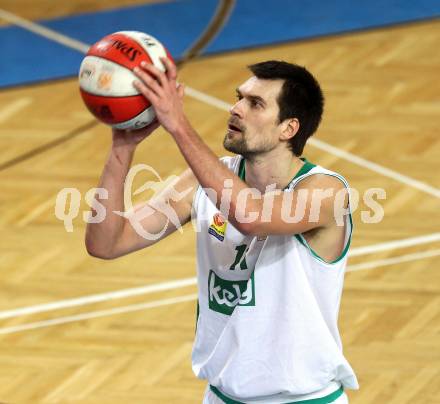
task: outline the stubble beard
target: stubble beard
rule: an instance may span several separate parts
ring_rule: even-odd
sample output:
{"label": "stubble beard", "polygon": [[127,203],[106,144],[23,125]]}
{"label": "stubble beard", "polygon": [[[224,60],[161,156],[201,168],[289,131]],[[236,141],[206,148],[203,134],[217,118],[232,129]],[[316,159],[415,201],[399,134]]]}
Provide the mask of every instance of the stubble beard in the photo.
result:
{"label": "stubble beard", "polygon": [[226,150],[235,154],[239,154],[245,156],[249,154],[250,152],[246,138],[246,132],[242,130],[241,135],[237,136],[229,137],[229,133],[226,133],[224,138],[223,145]]}
{"label": "stubble beard", "polygon": [[245,130],[241,131],[241,136],[237,136],[229,137],[227,132],[224,138],[223,145],[226,150],[235,154],[241,155],[246,159],[250,161],[254,160],[255,157],[262,155],[274,149],[275,145],[265,144],[255,149],[250,149],[247,139]]}

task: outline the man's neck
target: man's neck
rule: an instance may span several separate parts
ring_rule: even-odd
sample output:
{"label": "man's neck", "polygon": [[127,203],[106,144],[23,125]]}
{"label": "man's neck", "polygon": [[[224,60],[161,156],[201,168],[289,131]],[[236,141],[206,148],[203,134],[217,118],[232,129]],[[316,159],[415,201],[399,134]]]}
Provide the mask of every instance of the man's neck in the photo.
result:
{"label": "man's neck", "polygon": [[245,180],[249,187],[258,189],[262,193],[266,192],[266,187],[271,184],[275,184],[277,189],[284,189],[290,182],[295,175],[300,169],[303,166],[304,162],[292,154],[291,150],[278,150],[274,149],[266,154],[252,157],[251,159],[246,159],[245,164]]}

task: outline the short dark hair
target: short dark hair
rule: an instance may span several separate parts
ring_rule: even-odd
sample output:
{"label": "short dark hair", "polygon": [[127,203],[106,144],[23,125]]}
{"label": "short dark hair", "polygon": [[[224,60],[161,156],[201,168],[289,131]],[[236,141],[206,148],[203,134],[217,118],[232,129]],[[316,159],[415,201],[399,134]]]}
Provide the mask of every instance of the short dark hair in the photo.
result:
{"label": "short dark hair", "polygon": [[319,84],[312,74],[304,67],[282,61],[271,60],[250,65],[248,67],[255,76],[260,79],[283,79],[285,80],[277,100],[279,107],[279,116],[278,118],[280,123],[289,118],[297,118],[300,124],[300,128],[295,136],[289,140],[289,147],[296,156],[301,156],[307,140],[317,129],[320,123],[323,112],[324,102],[324,97]]}

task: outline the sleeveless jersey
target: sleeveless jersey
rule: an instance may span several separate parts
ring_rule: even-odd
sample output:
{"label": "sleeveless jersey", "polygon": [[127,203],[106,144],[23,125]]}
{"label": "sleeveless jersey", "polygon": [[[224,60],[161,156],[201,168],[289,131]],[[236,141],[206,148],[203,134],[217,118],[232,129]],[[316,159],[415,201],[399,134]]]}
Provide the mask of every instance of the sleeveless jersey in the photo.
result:
{"label": "sleeveless jersey", "polygon": [[[355,374],[343,354],[337,322],[345,269],[352,228],[351,215],[344,216],[346,232],[345,247],[340,258],[331,263],[325,262],[311,249],[302,235],[270,235],[265,238],[244,235],[226,221],[203,189],[199,186],[193,202],[197,239],[198,314],[192,357],[193,370],[197,377],[204,379],[227,396],[242,400],[269,397],[279,399],[271,402],[286,402],[296,397],[324,389],[332,383],[338,382],[347,388],[357,389],[358,385]],[[338,177],[348,189],[347,181],[340,175],[304,160],[305,164],[283,192],[292,191],[299,182],[311,175],[324,174]],[[238,175],[244,176],[244,159],[240,156],[221,158],[222,163]]]}

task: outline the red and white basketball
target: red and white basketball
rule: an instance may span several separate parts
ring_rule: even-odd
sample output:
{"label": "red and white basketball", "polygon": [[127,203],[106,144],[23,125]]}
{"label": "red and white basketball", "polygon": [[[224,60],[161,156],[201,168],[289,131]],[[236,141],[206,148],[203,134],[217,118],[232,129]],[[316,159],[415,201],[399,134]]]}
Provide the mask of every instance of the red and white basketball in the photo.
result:
{"label": "red and white basketball", "polygon": [[159,57],[166,57],[173,60],[167,49],[155,38],[145,33],[134,31],[121,31],[106,36],[91,47],[81,64],[79,74],[79,82],[81,95],[87,107],[100,121],[119,129],[138,129],[146,126],[154,120],[155,112],[151,104],[133,85],[133,81],[137,79],[132,69],[143,61],[152,64],[164,72],[165,68]]}

